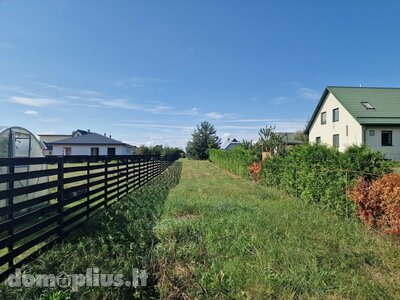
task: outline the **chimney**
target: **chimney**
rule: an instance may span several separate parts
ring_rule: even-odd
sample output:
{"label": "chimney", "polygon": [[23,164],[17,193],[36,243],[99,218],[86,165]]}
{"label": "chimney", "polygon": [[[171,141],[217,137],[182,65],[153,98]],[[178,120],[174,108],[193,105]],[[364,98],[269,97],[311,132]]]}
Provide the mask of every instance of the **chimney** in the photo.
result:
{"label": "chimney", "polygon": [[106,133],[104,133],[105,138],[106,137]]}
{"label": "chimney", "polygon": [[90,129],[86,130],[89,132],[87,133],[90,133]]}
{"label": "chimney", "polygon": [[111,135],[109,135],[109,138],[111,138]]}

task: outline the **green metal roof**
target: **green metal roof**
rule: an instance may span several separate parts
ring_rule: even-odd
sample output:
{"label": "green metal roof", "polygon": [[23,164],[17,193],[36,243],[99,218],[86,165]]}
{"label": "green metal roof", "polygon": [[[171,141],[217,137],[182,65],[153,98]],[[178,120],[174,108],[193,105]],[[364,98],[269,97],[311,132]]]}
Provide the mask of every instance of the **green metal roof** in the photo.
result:
{"label": "green metal roof", "polygon": [[[400,88],[383,88],[361,87],[349,87],[327,86],[322,96],[306,129],[308,133],[317,114],[329,92],[333,94],[335,97],[358,122],[362,125],[372,124],[387,125],[400,125]],[[362,102],[369,102],[375,109],[366,109],[362,104]]]}

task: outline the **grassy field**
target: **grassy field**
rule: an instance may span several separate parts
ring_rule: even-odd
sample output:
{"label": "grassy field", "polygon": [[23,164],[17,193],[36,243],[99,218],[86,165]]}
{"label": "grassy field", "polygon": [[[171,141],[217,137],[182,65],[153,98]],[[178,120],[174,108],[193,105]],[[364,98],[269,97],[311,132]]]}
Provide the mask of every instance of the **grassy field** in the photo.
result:
{"label": "grassy field", "polygon": [[[99,267],[102,273],[121,273],[129,277],[133,266],[150,272],[147,289],[82,287],[76,292],[66,289],[59,290],[50,288],[12,288],[0,285],[0,299],[49,299],[56,300],[81,299],[305,299],[400,299],[400,260],[399,241],[371,230],[353,219],[342,219],[316,206],[292,199],[280,192],[237,177],[206,161],[182,160],[171,167],[159,177],[120,201],[90,220],[62,244],[45,253],[32,263],[24,266],[23,270],[31,274],[84,273],[87,267]],[[180,170],[183,163],[182,176]]]}
{"label": "grassy field", "polygon": [[23,267],[23,272],[36,275],[41,274],[85,274],[87,268],[98,267],[101,274],[124,274],[124,280],[132,280],[132,268],[138,268],[149,272],[148,287],[136,289],[132,287],[80,287],[76,292],[69,289],[59,289],[50,287],[14,288],[4,285],[0,285],[0,299],[48,299],[55,300],[90,299],[158,299],[158,295],[155,285],[156,274],[158,269],[153,258],[153,249],[156,238],[154,237],[153,228],[163,211],[164,203],[171,188],[179,182],[181,163],[176,163],[161,175],[157,177],[147,184],[114,204],[107,209],[103,210],[96,216],[85,223],[60,245],[43,254],[33,262]]}
{"label": "grassy field", "polygon": [[277,299],[309,298],[316,299],[400,299],[400,260],[399,241],[372,231],[355,220],[344,220],[316,206],[291,199],[279,192],[233,176],[206,161],[184,161],[181,183],[169,193],[163,217],[154,230],[160,241],[156,249],[160,272],[159,285],[161,296],[167,299]]}

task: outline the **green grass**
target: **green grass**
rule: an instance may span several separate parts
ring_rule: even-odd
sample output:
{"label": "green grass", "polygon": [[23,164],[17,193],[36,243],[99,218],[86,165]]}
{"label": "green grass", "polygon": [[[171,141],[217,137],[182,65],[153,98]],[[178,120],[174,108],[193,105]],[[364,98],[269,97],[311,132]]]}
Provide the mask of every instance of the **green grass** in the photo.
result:
{"label": "green grass", "polygon": [[88,267],[98,267],[103,274],[124,274],[124,279],[131,280],[132,268],[146,269],[150,275],[148,288],[135,289],[126,287],[118,288],[81,287],[77,292],[73,292],[69,289],[39,288],[12,288],[5,285],[0,285],[0,299],[56,299],[60,300],[75,299],[157,299],[158,295],[154,285],[157,268],[154,264],[153,255],[153,249],[155,241],[153,227],[161,215],[169,191],[179,180],[181,164],[177,162],[162,174],[144,186],[117,202],[107,209],[101,211],[98,215],[91,219],[75,232],[62,244],[41,255],[38,259],[23,267],[23,271],[30,274],[59,274],[63,272],[67,274],[84,274]]}
{"label": "green grass", "polygon": [[372,231],[355,219],[343,219],[314,205],[292,199],[278,191],[233,176],[209,162],[184,160],[181,183],[169,193],[163,217],[154,230],[160,242],[156,249],[160,271],[159,288],[162,297],[170,299],[214,298],[219,299],[291,299],[295,298],[332,299],[400,299],[400,253],[398,240]]}

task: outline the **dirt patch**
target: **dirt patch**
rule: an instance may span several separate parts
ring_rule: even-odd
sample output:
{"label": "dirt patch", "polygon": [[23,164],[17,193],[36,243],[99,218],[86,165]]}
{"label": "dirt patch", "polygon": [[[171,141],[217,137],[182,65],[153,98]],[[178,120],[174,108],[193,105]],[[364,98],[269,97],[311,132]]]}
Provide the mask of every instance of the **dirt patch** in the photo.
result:
{"label": "dirt patch", "polygon": [[175,218],[176,218],[180,220],[190,220],[195,218],[199,216],[196,214],[189,213],[185,212],[181,212],[181,213],[176,214]]}

